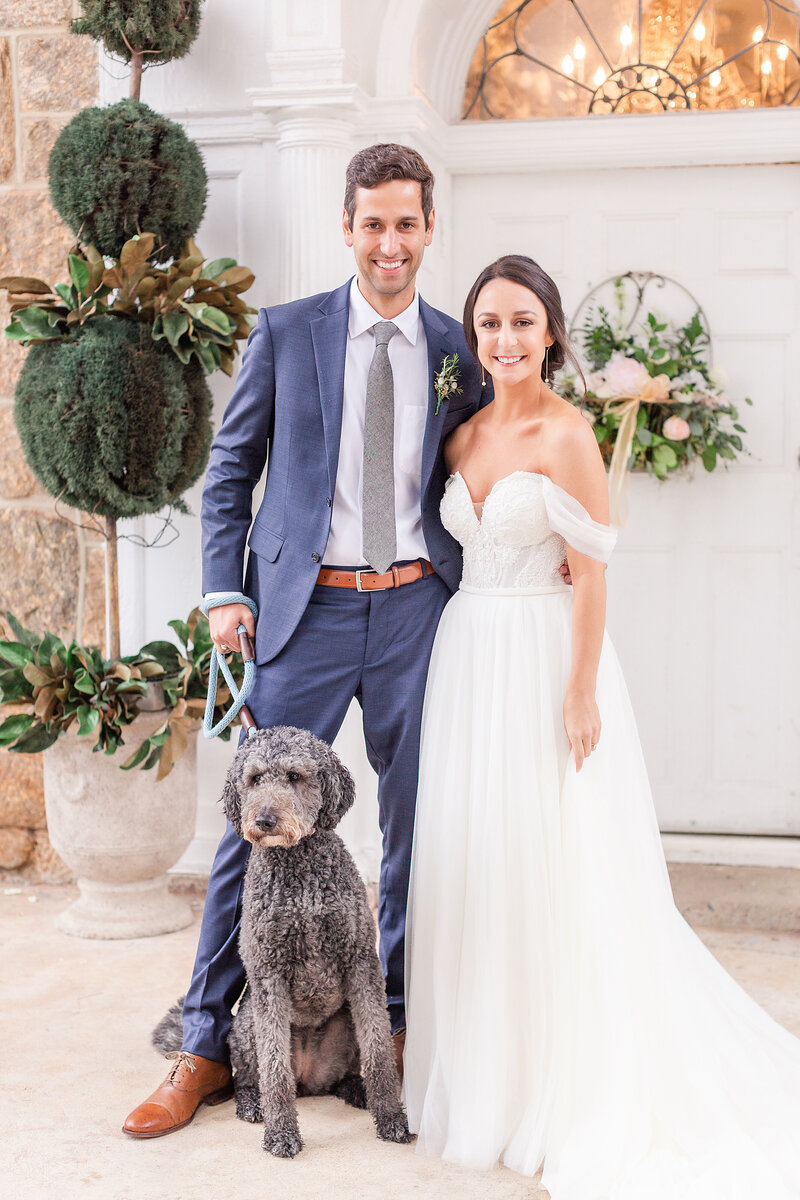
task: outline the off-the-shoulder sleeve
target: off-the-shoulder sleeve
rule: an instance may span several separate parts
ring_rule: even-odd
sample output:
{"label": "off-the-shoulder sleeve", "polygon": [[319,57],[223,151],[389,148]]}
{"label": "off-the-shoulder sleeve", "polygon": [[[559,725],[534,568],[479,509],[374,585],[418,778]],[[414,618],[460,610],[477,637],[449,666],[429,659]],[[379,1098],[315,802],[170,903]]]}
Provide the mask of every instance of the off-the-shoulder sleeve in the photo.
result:
{"label": "off-the-shoulder sleeve", "polygon": [[548,478],[543,478],[543,492],[549,524],[552,530],[564,537],[567,543],[579,552],[602,562],[608,562],[617,540],[618,532],[616,528],[596,522],[575,498]]}

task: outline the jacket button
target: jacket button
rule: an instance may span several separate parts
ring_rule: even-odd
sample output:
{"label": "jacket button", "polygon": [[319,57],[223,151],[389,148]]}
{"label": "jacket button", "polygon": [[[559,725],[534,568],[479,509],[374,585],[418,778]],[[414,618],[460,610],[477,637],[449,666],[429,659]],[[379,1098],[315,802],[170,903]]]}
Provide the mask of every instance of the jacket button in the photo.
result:
{"label": "jacket button", "polygon": [[320,556],[317,552],[313,552],[311,557],[314,562],[319,562],[320,560]]}
{"label": "jacket button", "polygon": [[331,497],[327,497],[326,499],[326,503],[328,507],[332,507],[332,501]]}

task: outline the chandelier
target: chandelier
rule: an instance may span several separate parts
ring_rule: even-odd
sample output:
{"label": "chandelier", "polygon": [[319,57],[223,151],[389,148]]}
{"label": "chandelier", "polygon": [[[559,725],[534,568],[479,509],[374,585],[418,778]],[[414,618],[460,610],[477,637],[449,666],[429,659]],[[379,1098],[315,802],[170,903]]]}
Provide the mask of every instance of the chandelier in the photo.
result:
{"label": "chandelier", "polygon": [[768,107],[797,104],[800,93],[800,16],[796,5],[769,0],[650,0],[521,0],[505,0],[477,46],[467,78],[462,117],[471,120],[555,117],[574,115]]}

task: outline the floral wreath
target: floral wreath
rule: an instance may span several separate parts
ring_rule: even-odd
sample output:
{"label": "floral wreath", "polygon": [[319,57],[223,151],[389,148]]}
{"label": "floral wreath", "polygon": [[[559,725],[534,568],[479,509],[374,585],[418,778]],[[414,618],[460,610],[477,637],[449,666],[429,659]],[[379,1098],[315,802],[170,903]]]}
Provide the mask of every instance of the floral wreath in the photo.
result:
{"label": "floral wreath", "polygon": [[[615,518],[623,523],[627,512],[626,483],[630,471],[647,471],[661,480],[699,460],[708,472],[746,452],[741,436],[746,431],[738,421],[738,408],[726,392],[727,372],[711,363],[710,336],[704,313],[691,296],[696,311],[683,325],[644,303],[644,291],[652,281],[663,287],[669,280],[653,273],[629,272],[595,287],[579,306],[571,328],[586,369],[586,394],[577,374],[563,376],[558,385],[559,393],[577,405],[591,424],[609,471],[609,483]],[[595,301],[598,291],[613,282],[614,301],[610,311]],[[575,327],[585,308],[585,319],[576,334]],[[631,312],[630,287],[635,301]]]}

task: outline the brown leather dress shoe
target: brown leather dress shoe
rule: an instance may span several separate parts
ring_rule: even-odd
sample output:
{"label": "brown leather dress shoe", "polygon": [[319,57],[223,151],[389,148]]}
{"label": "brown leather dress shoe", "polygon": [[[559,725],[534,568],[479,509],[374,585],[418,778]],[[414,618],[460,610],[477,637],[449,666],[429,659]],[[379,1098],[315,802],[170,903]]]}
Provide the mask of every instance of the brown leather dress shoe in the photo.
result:
{"label": "brown leather dress shoe", "polygon": [[201,1103],[216,1105],[230,1098],[234,1094],[230,1068],[225,1065],[194,1054],[181,1051],[169,1056],[177,1060],[165,1080],[147,1100],[131,1112],[123,1124],[122,1131],[132,1137],[151,1138],[163,1136],[182,1128],[190,1122]]}
{"label": "brown leather dress shoe", "polygon": [[404,1029],[397,1032],[392,1035],[392,1042],[396,1067],[401,1084],[403,1080],[403,1055],[406,1037],[406,1030]]}

